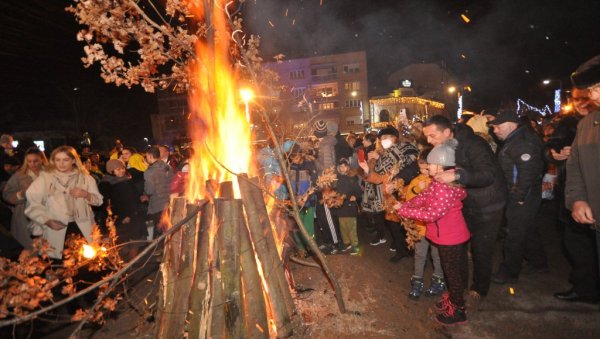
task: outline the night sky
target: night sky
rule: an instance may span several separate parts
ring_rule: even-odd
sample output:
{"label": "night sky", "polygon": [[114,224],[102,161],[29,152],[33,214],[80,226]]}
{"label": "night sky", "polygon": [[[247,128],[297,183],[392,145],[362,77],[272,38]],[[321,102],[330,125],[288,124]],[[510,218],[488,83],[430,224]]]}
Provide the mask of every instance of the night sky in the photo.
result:
{"label": "night sky", "polygon": [[[396,0],[248,0],[244,11],[247,32],[261,35],[264,60],[270,61],[275,54],[283,53],[289,58],[362,50],[367,50],[371,96],[390,92],[385,83],[389,74],[409,64],[417,62],[444,62],[450,71],[474,89],[470,98],[466,98],[465,107],[477,110],[521,98],[538,105],[549,91],[540,84],[546,78],[561,79],[564,87],[568,87],[568,75],[580,64],[600,52],[600,30],[597,26],[600,1],[565,0],[527,1],[503,0],[487,1]],[[78,28],[73,16],[63,11],[69,2],[64,0],[3,0],[0,4],[0,60],[2,72],[0,130],[5,131],[21,130],[72,118],[75,113],[80,115],[82,128],[104,133],[139,138],[150,132],[149,114],[157,112],[155,98],[139,89],[131,90],[103,84],[97,69],[84,69],[80,60],[83,55],[83,45],[74,39]],[[471,20],[467,24],[461,17],[462,13]]]}

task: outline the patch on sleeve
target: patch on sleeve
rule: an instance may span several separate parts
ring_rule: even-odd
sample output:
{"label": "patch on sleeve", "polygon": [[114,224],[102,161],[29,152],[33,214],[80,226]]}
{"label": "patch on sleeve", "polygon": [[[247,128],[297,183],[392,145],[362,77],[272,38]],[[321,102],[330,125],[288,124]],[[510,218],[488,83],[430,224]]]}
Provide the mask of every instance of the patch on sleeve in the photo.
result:
{"label": "patch on sleeve", "polygon": [[525,162],[530,160],[531,159],[531,155],[527,153],[523,153],[525,154],[522,154],[520,158],[521,158],[521,160]]}

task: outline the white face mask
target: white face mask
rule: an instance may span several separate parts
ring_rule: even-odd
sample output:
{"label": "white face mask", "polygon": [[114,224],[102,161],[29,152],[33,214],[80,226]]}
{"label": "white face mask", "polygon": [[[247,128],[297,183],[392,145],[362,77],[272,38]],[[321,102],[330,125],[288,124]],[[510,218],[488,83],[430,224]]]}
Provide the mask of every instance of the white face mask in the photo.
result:
{"label": "white face mask", "polygon": [[381,141],[381,144],[384,149],[388,149],[389,148],[393,145],[393,141],[390,139],[386,139]]}

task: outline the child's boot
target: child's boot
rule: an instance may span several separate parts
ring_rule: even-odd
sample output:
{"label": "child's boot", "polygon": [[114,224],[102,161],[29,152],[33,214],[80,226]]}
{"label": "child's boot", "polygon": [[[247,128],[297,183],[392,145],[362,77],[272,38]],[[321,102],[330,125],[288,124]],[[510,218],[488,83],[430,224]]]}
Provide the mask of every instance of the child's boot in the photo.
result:
{"label": "child's boot", "polygon": [[444,291],[446,290],[446,286],[445,281],[444,279],[435,275],[433,275],[431,279],[431,283],[430,287],[426,290],[425,295],[429,297],[432,297],[440,294]]}
{"label": "child's boot", "polygon": [[424,288],[424,283],[422,278],[413,276],[411,279],[411,290],[408,295],[410,299],[417,300],[418,300],[422,293]]}
{"label": "child's boot", "polygon": [[464,307],[461,307],[449,302],[446,308],[442,310],[442,312],[436,316],[436,321],[444,325],[449,326],[459,324],[463,324],[467,322],[466,312]]}

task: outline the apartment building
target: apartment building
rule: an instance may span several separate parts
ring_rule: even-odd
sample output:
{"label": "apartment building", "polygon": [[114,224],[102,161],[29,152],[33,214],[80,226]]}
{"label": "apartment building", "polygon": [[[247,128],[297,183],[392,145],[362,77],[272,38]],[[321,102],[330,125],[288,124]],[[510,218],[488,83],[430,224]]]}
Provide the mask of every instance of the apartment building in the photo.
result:
{"label": "apartment building", "polygon": [[281,119],[296,129],[303,129],[309,123],[316,120],[332,120],[337,122],[341,133],[360,132],[364,130],[364,124],[370,117],[368,95],[367,64],[365,51],[347,53],[286,60],[279,62],[264,63],[264,67],[274,71],[279,75],[281,90],[278,94],[282,104],[280,113]]}

